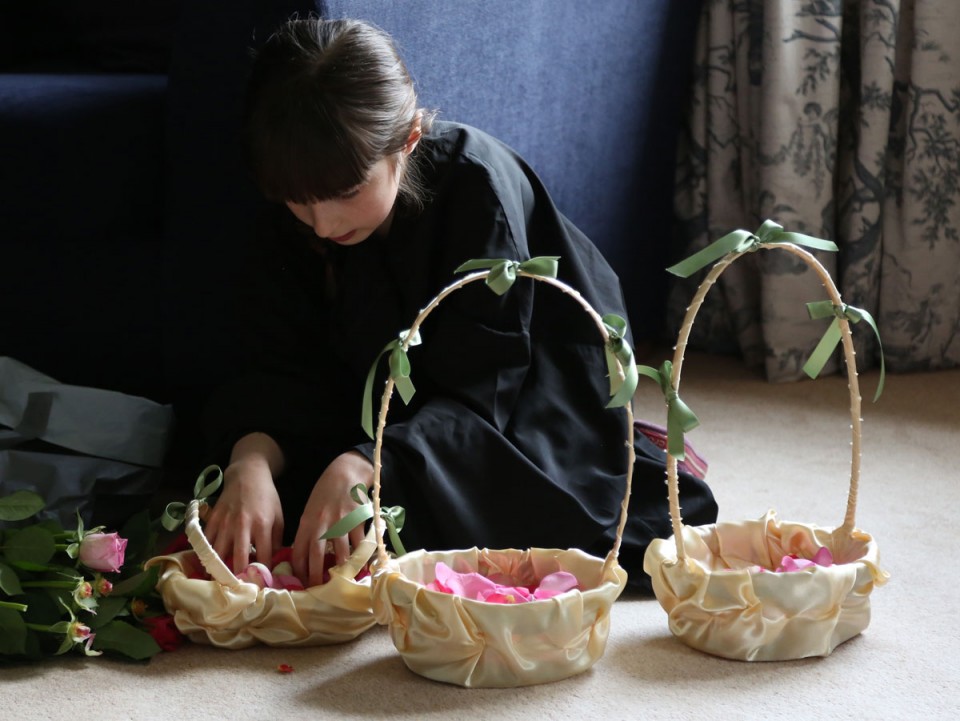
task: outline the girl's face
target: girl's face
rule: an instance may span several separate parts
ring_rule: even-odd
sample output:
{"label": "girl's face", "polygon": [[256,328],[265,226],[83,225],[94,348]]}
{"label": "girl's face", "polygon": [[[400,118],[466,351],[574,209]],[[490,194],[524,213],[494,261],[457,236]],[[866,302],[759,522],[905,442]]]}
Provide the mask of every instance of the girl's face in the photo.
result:
{"label": "girl's face", "polygon": [[335,198],[307,203],[286,202],[287,206],[297,219],[311,227],[317,236],[343,246],[359,244],[375,233],[385,234],[388,230],[398,192],[399,178],[399,158],[383,158],[373,166],[365,182]]}

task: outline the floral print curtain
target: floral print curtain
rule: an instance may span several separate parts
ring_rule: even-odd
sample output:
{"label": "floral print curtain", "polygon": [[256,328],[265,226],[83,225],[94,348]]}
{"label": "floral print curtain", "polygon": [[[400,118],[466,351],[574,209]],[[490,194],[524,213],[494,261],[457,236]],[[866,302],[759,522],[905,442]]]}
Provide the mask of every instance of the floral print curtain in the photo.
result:
{"label": "floral print curtain", "polygon": [[[888,369],[901,370],[946,368],[960,364],[960,75],[960,2],[937,0],[704,0],[687,126],[682,135],[676,190],[676,210],[679,219],[676,258],[685,257],[735,228],[755,229],[768,218],[791,230],[836,241],[840,253],[816,253],[837,282],[846,303],[868,310],[878,322]],[[794,380],[824,331],[824,321],[810,321],[804,304],[827,297],[813,272],[787,252],[763,251],[745,256],[727,270],[699,313],[690,344],[716,352],[738,352],[751,364],[764,365],[770,380]],[[670,326],[677,329],[698,279],[676,282],[670,297]],[[878,361],[877,343],[864,322],[853,328],[861,370]]]}

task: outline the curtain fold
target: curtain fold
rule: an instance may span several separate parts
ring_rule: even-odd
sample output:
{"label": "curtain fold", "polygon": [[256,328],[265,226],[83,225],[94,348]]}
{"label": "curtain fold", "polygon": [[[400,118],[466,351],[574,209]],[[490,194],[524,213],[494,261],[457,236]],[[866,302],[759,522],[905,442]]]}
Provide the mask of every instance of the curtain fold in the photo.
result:
{"label": "curtain fold", "polygon": [[[687,256],[735,228],[755,229],[768,217],[788,229],[836,241],[840,253],[815,253],[835,278],[846,303],[866,309],[878,320],[888,368],[901,371],[953,367],[960,361],[960,4],[918,0],[707,0],[701,15],[687,123],[682,133],[675,190],[677,223],[676,258]],[[726,272],[700,311],[690,343],[713,352],[739,352],[750,365],[763,365],[770,380],[794,380],[824,331],[824,322],[808,319],[805,303],[827,297],[815,275],[790,254],[770,250],[742,258]],[[670,293],[668,325],[678,328],[698,278],[676,282]],[[879,356],[873,334],[858,327],[853,331],[862,370]]]}

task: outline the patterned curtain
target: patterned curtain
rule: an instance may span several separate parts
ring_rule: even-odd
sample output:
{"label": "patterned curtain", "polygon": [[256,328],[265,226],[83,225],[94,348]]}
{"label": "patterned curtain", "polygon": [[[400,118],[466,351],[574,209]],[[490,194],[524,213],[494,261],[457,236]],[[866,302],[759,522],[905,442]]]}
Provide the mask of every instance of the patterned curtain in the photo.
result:
{"label": "patterned curtain", "polygon": [[[888,368],[901,371],[952,367],[960,364],[960,66],[960,2],[941,0],[705,0],[698,38],[690,108],[682,137],[676,191],[678,222],[677,257],[685,257],[735,228],[755,229],[768,217],[788,229],[836,241],[840,254],[815,253],[833,275],[846,303],[868,310],[878,322]],[[764,365],[770,380],[794,380],[823,332],[825,321],[810,321],[804,303],[826,297],[815,275],[789,253],[766,250],[743,257],[723,274],[698,316],[690,344],[716,352],[738,352],[752,365]],[[696,278],[673,285],[669,324],[676,330],[696,285]],[[861,370],[878,359],[874,336],[863,322],[853,329]]]}

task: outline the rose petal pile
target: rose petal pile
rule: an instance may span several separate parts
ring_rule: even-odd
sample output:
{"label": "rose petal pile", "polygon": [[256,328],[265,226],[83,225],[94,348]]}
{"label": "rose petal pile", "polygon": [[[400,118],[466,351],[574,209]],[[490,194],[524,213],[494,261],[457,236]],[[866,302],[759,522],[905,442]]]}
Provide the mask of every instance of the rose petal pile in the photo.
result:
{"label": "rose petal pile", "polygon": [[511,585],[507,583],[500,583],[477,572],[457,573],[444,562],[437,562],[435,569],[435,580],[426,585],[427,589],[461,596],[467,598],[491,603],[512,604],[548,599],[567,591],[579,588],[578,582],[575,576],[569,572],[559,571],[547,575],[535,586]]}
{"label": "rose petal pile", "polygon": [[[250,563],[242,570],[235,574],[239,580],[254,584],[261,588],[269,588],[281,590],[300,591],[305,590],[305,582],[295,575],[291,563],[292,549],[287,546],[278,550],[273,556],[269,567],[259,562]],[[328,582],[330,578],[330,569],[336,565],[335,555],[331,552],[324,557],[324,563],[322,583]],[[365,566],[357,575],[355,580],[360,580],[369,575],[369,569]],[[202,570],[198,572],[203,574]]]}
{"label": "rose petal pile", "polygon": [[[780,565],[773,572],[779,573],[799,571],[817,566],[826,567],[834,565],[834,561],[831,551],[826,547],[821,547],[812,559],[799,558],[796,554],[789,554],[782,557]],[[751,568],[752,572],[765,572],[768,570],[758,565]]]}

